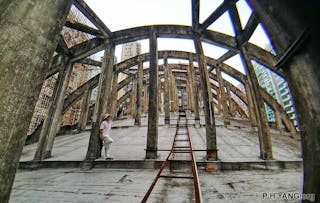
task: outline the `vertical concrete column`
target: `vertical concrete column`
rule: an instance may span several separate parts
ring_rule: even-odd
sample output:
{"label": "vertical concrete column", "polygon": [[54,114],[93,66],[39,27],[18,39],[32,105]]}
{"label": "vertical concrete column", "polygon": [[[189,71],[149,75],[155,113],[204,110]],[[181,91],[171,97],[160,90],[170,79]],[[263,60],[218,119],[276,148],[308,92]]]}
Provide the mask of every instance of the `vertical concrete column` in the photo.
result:
{"label": "vertical concrete column", "polygon": [[80,118],[78,122],[78,130],[81,131],[85,130],[86,128],[87,123],[88,119],[89,108],[89,104],[91,95],[91,91],[88,89],[84,92],[81,105],[81,109]]}
{"label": "vertical concrete column", "polygon": [[[267,116],[265,108],[264,101],[260,93],[260,87],[255,73],[254,68],[247,53],[247,52],[246,48],[242,47],[240,53],[243,63],[246,69],[247,75],[248,86],[251,94],[251,99],[248,98],[248,104],[252,98],[251,105],[253,104],[256,120],[258,129],[258,133],[260,149],[260,158],[266,160],[271,159],[273,158],[272,153],[271,134],[270,136],[269,128],[267,120]],[[249,90],[246,94],[248,95]]]}
{"label": "vertical concrete column", "polygon": [[158,112],[161,112],[161,79],[162,78],[158,77],[158,95],[157,93],[158,97]]}
{"label": "vertical concrete column", "polygon": [[60,65],[60,69],[57,80],[56,79],[55,85],[52,96],[50,100],[50,106],[45,119],[42,126],[39,138],[37,145],[36,151],[34,156],[34,160],[41,160],[44,158],[48,136],[54,115],[58,96],[59,90],[59,86],[61,89],[63,71],[67,65],[67,59],[64,55],[59,55],[58,58],[58,64]]}
{"label": "vertical concrete column", "polygon": [[251,91],[251,87],[250,87],[248,82],[246,79],[245,85],[244,83],[246,95],[248,103],[247,105],[248,107],[249,119],[250,117],[252,127],[256,127],[257,123],[257,119],[256,117],[254,104]]}
{"label": "vertical concrete column", "polygon": [[113,71],[112,85],[111,90],[111,95],[109,99],[109,105],[110,113],[115,119],[117,112],[117,107],[118,91],[118,77],[119,73],[115,71]]}
{"label": "vertical concrete column", "polygon": [[196,89],[197,87],[197,92],[198,96],[199,104],[200,109],[199,110],[203,112],[204,108],[203,110],[203,102],[204,104],[203,100],[201,88],[201,84],[199,83],[197,83]]}
{"label": "vertical concrete column", "polygon": [[168,72],[169,86],[170,102],[170,111],[173,112],[175,111],[175,96],[173,80],[171,67],[170,65],[166,66],[168,67]]}
{"label": "vertical concrete column", "polygon": [[149,103],[148,108],[149,106],[148,115],[148,124],[147,137],[146,158],[149,159],[153,159],[157,158],[158,135],[158,80],[158,58],[157,41],[157,37],[155,32],[153,31],[151,34],[149,43],[150,47],[149,49],[150,51],[150,59],[149,82]]}
{"label": "vertical concrete column", "polygon": [[217,78],[219,85],[220,102],[221,102],[220,104],[222,108],[224,124],[226,126],[230,124],[230,121],[228,108],[227,101],[227,97],[224,86],[224,82],[222,76],[221,69],[220,67],[216,67],[216,72]]}
{"label": "vertical concrete column", "polygon": [[148,97],[149,99],[148,92],[148,87],[146,82],[144,85],[144,101],[143,108],[145,113],[149,112],[148,111]]}
{"label": "vertical concrete column", "polygon": [[177,111],[178,109],[178,100],[177,89],[174,76],[173,75],[172,69],[170,65],[168,65],[169,69],[168,68],[170,87],[170,95],[171,111]]}
{"label": "vertical concrete column", "polygon": [[276,117],[276,125],[277,129],[281,131],[282,129],[282,121],[280,112],[275,109],[274,110]]}
{"label": "vertical concrete column", "polygon": [[174,76],[175,75],[171,75],[173,76],[173,80],[174,85],[173,85],[175,93],[175,101],[176,107],[175,108],[177,112],[179,109],[179,101],[178,94],[178,90],[175,77]]}
{"label": "vertical concrete column", "polygon": [[71,5],[71,1],[62,0],[52,1],[31,0],[29,1],[4,1],[0,7],[0,42],[1,46],[0,63],[0,129],[0,201],[5,203],[9,201],[10,193],[21,152],[25,142],[26,136],[37,98],[44,80],[45,72],[49,65],[50,61],[58,42],[58,35],[62,28]]}
{"label": "vertical concrete column", "polygon": [[138,66],[137,79],[137,83],[136,100],[136,108],[135,121],[135,125],[141,126],[141,121],[142,103],[142,97],[143,79],[143,62],[139,56],[138,61]]}
{"label": "vertical concrete column", "polygon": [[193,103],[193,107],[195,118],[195,125],[196,127],[200,127],[200,120],[199,109],[198,94],[196,80],[195,67],[194,69],[193,58],[191,54],[189,56],[189,62],[190,76],[191,82],[190,80],[192,93],[193,99],[192,97]]}
{"label": "vertical concrete column", "polygon": [[217,95],[217,106],[218,114],[223,114],[222,103],[222,97],[220,93],[220,87],[216,87],[216,89],[215,89],[217,93],[216,97]]}
{"label": "vertical concrete column", "polygon": [[176,83],[175,78],[173,74],[171,69],[170,68],[171,75],[170,73],[171,81],[171,86],[172,92],[173,104],[172,102],[173,106],[173,111],[178,111],[179,109],[179,104],[178,95]]}
{"label": "vertical concrete column", "polygon": [[206,126],[207,151],[207,159],[217,160],[217,156],[216,135],[215,119],[214,112],[214,103],[211,90],[206,60],[200,38],[200,36],[195,35],[194,41],[195,49],[197,53],[199,66],[200,76],[200,81],[203,101]]}
{"label": "vertical concrete column", "polygon": [[86,156],[86,160],[90,161],[98,158],[101,154],[99,143],[99,129],[103,114],[105,114],[107,109],[108,103],[108,99],[110,95],[110,91],[112,82],[113,69],[114,61],[115,45],[109,40],[106,44],[106,48],[104,52],[103,60],[99,79],[98,90],[98,94],[95,106],[97,114],[96,118],[93,119],[88,148]]}
{"label": "vertical concrete column", "polygon": [[169,79],[168,64],[168,60],[166,55],[163,60],[164,60],[164,108],[165,116],[164,120],[166,125],[170,124],[170,93],[169,87],[170,89]]}
{"label": "vertical concrete column", "polygon": [[228,85],[224,86],[226,87],[226,97],[229,104],[229,108],[228,109],[229,116],[232,116],[234,114],[235,110],[234,106],[235,107],[232,101],[230,89]]}
{"label": "vertical concrete column", "polygon": [[[192,82],[193,79],[190,72],[192,70],[190,70],[191,68],[189,63],[189,66],[187,68],[187,80],[186,85],[187,89],[188,101],[188,110],[189,108],[192,112],[194,111],[193,96]],[[190,61],[189,62],[190,64]]]}
{"label": "vertical concrete column", "polygon": [[68,58],[67,59],[67,64],[65,67],[61,66],[62,70],[60,70],[58,78],[58,86],[57,93],[50,108],[53,108],[53,114],[47,116],[52,116],[47,133],[47,142],[45,151],[42,158],[48,158],[52,156],[52,150],[56,134],[58,129],[61,124],[62,119],[62,113],[66,92],[70,79],[72,72],[73,66],[72,62],[71,64]]}
{"label": "vertical concrete column", "polygon": [[137,92],[136,94],[137,86],[136,88],[137,82],[137,75],[135,75],[132,80],[132,88],[130,94],[130,102],[129,111],[130,115],[134,118],[136,110],[136,96]]}

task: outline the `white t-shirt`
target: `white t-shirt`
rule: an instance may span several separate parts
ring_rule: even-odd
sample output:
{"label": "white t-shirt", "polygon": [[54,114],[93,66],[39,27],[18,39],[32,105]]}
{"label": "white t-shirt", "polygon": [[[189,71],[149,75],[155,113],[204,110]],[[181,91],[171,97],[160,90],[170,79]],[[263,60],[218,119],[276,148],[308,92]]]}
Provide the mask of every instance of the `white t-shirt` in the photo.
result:
{"label": "white t-shirt", "polygon": [[112,122],[103,121],[100,126],[100,129],[103,130],[103,135],[104,137],[109,136],[110,136],[111,128],[111,126]]}

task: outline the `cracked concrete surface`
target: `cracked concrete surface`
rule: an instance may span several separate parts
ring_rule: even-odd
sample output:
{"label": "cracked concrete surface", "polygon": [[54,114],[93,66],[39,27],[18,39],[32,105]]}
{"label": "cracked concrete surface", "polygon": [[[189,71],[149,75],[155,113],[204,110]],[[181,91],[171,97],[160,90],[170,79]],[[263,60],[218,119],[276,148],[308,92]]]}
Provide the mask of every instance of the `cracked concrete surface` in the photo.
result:
{"label": "cracked concrete surface", "polygon": [[[94,169],[90,171],[82,171],[78,169],[42,169],[35,171],[18,171],[11,196],[11,203],[31,203],[81,202],[140,202],[155,176],[157,170],[99,169]],[[297,202],[297,200],[263,200],[262,193],[279,192],[301,192],[302,188],[302,170],[263,171],[230,171],[211,173],[200,170],[199,173],[203,202],[224,202],[228,203],[237,202]],[[148,201],[149,202],[193,202],[194,198],[193,185],[192,180],[182,179],[160,179]]]}

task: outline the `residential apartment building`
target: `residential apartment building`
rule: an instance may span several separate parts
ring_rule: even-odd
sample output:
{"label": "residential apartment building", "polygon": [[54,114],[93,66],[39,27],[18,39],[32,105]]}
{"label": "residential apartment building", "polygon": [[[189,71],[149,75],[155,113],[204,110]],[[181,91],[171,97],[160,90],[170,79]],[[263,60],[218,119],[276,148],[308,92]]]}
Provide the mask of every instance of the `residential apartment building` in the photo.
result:
{"label": "residential apartment building", "polygon": [[[35,109],[29,127],[28,135],[32,134],[38,126],[46,117],[49,108],[50,102],[55,86],[58,75],[57,73],[44,81]],[[76,63],[73,68],[73,70],[67,90],[67,95],[69,94],[84,83],[90,78],[91,72],[95,68],[93,67]],[[73,30],[74,29],[63,27],[62,34],[68,46],[69,47],[73,46],[89,39],[89,37],[87,34]],[[70,108],[65,114],[63,118],[62,125],[75,125],[78,121],[80,114],[81,100],[79,102]],[[75,7],[72,7],[71,11],[68,16],[67,20],[73,22],[79,22],[85,24],[88,22],[79,12]]]}
{"label": "residential apartment building", "polygon": [[[287,82],[281,77],[266,67],[256,62],[253,62],[253,63],[258,80],[260,86],[268,92],[279,104],[283,106],[284,109],[293,121],[295,125],[297,124],[296,119],[295,109]],[[266,104],[265,105],[267,113],[268,121],[273,122],[275,121],[275,114],[272,108]]]}

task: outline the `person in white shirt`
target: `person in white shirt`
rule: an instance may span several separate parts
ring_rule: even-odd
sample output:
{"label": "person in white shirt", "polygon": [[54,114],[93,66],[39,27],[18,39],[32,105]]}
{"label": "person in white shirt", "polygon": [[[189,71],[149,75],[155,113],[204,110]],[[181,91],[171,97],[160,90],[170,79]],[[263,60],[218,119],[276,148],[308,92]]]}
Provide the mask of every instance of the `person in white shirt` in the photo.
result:
{"label": "person in white shirt", "polygon": [[109,115],[108,113],[103,116],[103,120],[100,126],[100,139],[102,140],[104,148],[105,148],[105,154],[106,160],[110,160],[113,159],[110,155],[110,146],[113,141],[113,140],[110,135],[111,135],[112,118],[110,114]]}

